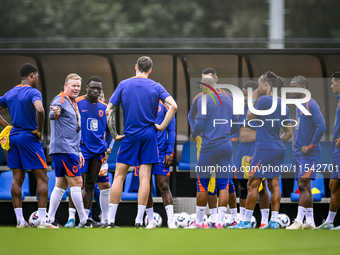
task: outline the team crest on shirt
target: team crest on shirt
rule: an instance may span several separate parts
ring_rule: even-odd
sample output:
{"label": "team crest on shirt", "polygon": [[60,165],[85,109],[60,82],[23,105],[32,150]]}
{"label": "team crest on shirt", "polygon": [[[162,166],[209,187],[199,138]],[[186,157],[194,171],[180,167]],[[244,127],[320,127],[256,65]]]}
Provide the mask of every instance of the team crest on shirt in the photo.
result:
{"label": "team crest on shirt", "polygon": [[99,116],[102,117],[103,117],[104,113],[103,110],[99,110]]}
{"label": "team crest on shirt", "polygon": [[98,131],[98,120],[94,118],[88,118],[87,121],[87,129],[91,131]]}

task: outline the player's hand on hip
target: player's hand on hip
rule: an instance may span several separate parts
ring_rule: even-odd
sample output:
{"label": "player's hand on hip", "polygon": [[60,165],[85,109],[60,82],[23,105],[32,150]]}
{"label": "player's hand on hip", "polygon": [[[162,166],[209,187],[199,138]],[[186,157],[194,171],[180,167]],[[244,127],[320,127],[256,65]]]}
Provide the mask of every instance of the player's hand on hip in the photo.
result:
{"label": "player's hand on hip", "polygon": [[304,155],[307,155],[308,153],[307,146],[303,146],[301,149],[301,153]]}
{"label": "player's hand on hip", "polygon": [[156,123],[154,125],[158,131],[163,132],[165,128],[162,128],[161,126]]}
{"label": "player's hand on hip", "polygon": [[116,141],[120,141],[126,136],[124,135],[118,135],[113,139]]}
{"label": "player's hand on hip", "polygon": [[79,152],[79,165],[81,169],[83,167],[85,162],[84,163],[84,158],[81,152]]}
{"label": "player's hand on hip", "polygon": [[335,142],[335,147],[338,148],[340,147],[339,139],[337,139],[333,142]]}
{"label": "player's hand on hip", "polygon": [[168,155],[165,155],[163,162],[163,163],[165,166],[166,167],[170,167],[172,165],[173,161],[173,157]]}
{"label": "player's hand on hip", "polygon": [[37,129],[32,131],[31,132],[31,133],[36,135],[39,139],[40,142],[41,140],[42,135],[41,132],[38,132]]}
{"label": "player's hand on hip", "polygon": [[61,111],[60,107],[56,106],[50,106],[51,109],[52,107],[53,114],[59,116]]}

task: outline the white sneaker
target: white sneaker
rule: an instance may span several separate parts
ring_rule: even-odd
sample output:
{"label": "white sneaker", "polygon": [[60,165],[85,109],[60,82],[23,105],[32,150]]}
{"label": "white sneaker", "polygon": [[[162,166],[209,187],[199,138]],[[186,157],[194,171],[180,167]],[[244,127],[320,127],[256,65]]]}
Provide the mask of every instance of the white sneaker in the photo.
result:
{"label": "white sneaker", "polygon": [[303,224],[302,227],[304,229],[315,229],[316,227],[314,221],[313,223],[309,222],[307,222]]}
{"label": "white sneaker", "polygon": [[149,222],[149,224],[144,228],[147,229],[155,229],[156,227],[155,223],[153,222]]}
{"label": "white sneaker", "polygon": [[176,222],[171,221],[173,222],[169,222],[168,224],[168,228],[171,229],[177,229],[177,227],[175,223]]}
{"label": "white sneaker", "polygon": [[333,229],[334,228],[334,224],[332,223],[328,223],[324,221],[323,222],[320,226],[319,226],[314,229]]}
{"label": "white sneaker", "polygon": [[59,229],[59,227],[57,226],[55,226],[49,223],[45,223],[45,224],[40,225],[36,228],[40,228],[53,229]]}
{"label": "white sneaker", "polygon": [[26,221],[24,221],[26,222],[22,224],[21,222],[17,222],[16,228],[30,228],[30,227]]}
{"label": "white sneaker", "polygon": [[291,223],[291,226],[287,227],[286,229],[291,230],[303,229],[302,224],[299,223],[295,221],[292,225]]}

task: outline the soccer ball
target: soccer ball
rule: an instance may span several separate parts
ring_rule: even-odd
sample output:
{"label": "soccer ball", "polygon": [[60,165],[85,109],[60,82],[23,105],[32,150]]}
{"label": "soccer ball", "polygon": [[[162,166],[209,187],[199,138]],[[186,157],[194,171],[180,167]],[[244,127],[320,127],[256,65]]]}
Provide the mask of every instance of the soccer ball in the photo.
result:
{"label": "soccer ball", "polygon": [[285,214],[279,214],[278,217],[278,223],[280,227],[281,228],[285,228],[289,226],[290,224],[290,218]]}
{"label": "soccer ball", "polygon": [[[196,213],[194,213],[190,215],[190,218],[188,226],[189,225],[190,226],[193,222],[194,224],[194,222],[196,219]],[[204,224],[208,224],[208,216],[206,215],[204,215],[204,219],[203,222]]]}
{"label": "soccer ball", "polygon": [[[39,218],[38,211],[36,211],[32,213],[29,218],[29,225],[30,227],[34,227],[34,228],[39,226],[40,223]],[[48,221],[48,215],[46,212],[46,221]]]}
{"label": "soccer ball", "polygon": [[189,226],[190,215],[188,213],[184,212],[183,212],[180,214],[175,218],[176,222],[176,226],[182,228]]}
{"label": "soccer ball", "polygon": [[231,224],[232,222],[231,215],[229,214],[225,214],[224,218],[223,219],[223,226],[224,228],[228,228]]}
{"label": "soccer ball", "polygon": [[[156,226],[157,227],[161,227],[162,225],[162,219],[160,215],[158,213],[154,212],[153,214],[154,222]],[[147,226],[149,222],[148,216],[146,214],[144,222],[145,226]]]}
{"label": "soccer ball", "polygon": [[252,228],[255,228],[257,224],[256,218],[253,216],[252,215],[251,220]]}

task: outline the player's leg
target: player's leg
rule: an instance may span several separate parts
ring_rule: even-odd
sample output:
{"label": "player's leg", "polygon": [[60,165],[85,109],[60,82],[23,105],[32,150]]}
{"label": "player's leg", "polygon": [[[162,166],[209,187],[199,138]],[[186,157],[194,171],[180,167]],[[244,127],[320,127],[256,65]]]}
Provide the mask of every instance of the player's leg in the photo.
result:
{"label": "player's leg", "polygon": [[279,177],[275,177],[271,179],[267,179],[269,190],[270,188],[271,194],[271,208],[272,212],[271,213],[271,217],[270,221],[267,226],[262,229],[269,228],[278,228],[277,222],[280,205],[281,197],[281,192],[279,186]]}
{"label": "player's leg", "polygon": [[146,213],[148,220],[148,226],[147,224],[146,229],[151,229],[156,228],[156,224],[155,224],[153,215],[154,213],[153,203],[152,192],[153,185],[152,176],[150,179],[150,190],[146,207]]}
{"label": "player's leg", "polygon": [[236,196],[236,192],[233,180],[231,177],[229,180],[229,204],[232,221],[231,227],[234,223],[235,226],[237,223],[237,207]]}
{"label": "player's leg", "polygon": [[168,227],[172,229],[177,228],[174,221],[173,216],[174,212],[173,203],[173,199],[172,194],[170,190],[170,175],[155,175],[156,179],[157,186],[160,191],[163,200],[163,204],[165,208],[167,216],[167,219]]}
{"label": "player's leg", "polygon": [[217,210],[217,189],[215,186],[215,191],[212,193],[208,192],[208,203],[210,215],[212,223],[216,223],[217,221],[217,215],[218,217]]}
{"label": "player's leg", "polygon": [[[63,176],[57,176],[57,167],[55,168],[56,174],[56,183],[54,188],[51,194],[50,199],[48,214],[49,218],[49,223],[57,227],[60,227],[60,225],[57,220],[56,222],[55,215],[57,210],[59,206],[61,200],[68,186],[67,179]],[[56,165],[55,156],[54,158],[53,156],[55,165]]]}
{"label": "player's leg", "polygon": [[32,169],[32,172],[37,182],[37,186],[36,193],[38,197],[38,212],[39,217],[40,225],[41,226],[45,225],[47,228],[46,221],[46,211],[48,195],[48,181],[47,170],[45,169]]}
{"label": "player's leg", "polygon": [[[315,229],[333,229],[334,227],[334,219],[339,208],[340,202],[340,180],[338,179],[337,178],[338,174],[336,172],[336,178],[332,172],[332,176],[329,183],[329,188],[331,192],[331,195],[329,209],[328,215],[326,220],[319,226]],[[335,229],[340,229],[340,227],[336,227]]]}
{"label": "player's leg", "polygon": [[262,183],[262,189],[259,193],[259,205],[261,213],[261,223],[260,228],[262,228],[268,225],[269,211],[271,210],[269,209],[270,203],[270,198],[269,193],[267,188],[267,184],[265,180],[263,180]]}
{"label": "player's leg", "polygon": [[24,171],[20,169],[12,169],[13,175],[13,179],[11,189],[12,201],[17,221],[17,227],[21,227],[20,228],[29,226],[28,225],[23,216],[22,203],[22,193],[21,188],[25,178],[25,171]]}
{"label": "player's leg", "polygon": [[109,213],[110,192],[111,186],[111,185],[109,181],[107,182],[98,182],[98,187],[100,191],[99,198],[99,203],[101,211],[101,223],[108,223]]}
{"label": "player's leg", "polygon": [[242,221],[244,220],[245,208],[246,201],[247,195],[247,187],[248,179],[238,179],[239,187],[239,194],[240,192],[239,199],[240,214],[240,219],[238,220]]}
{"label": "player's leg", "polygon": [[116,214],[119,202],[121,198],[123,188],[123,184],[127,173],[130,166],[126,164],[117,162],[116,166],[115,175],[114,177],[110,195],[109,214],[109,221],[108,221],[110,225],[114,226],[115,222]]}
{"label": "player's leg", "polygon": [[89,162],[89,167],[84,184],[84,190],[83,195],[84,207],[87,214],[87,216],[89,212],[92,204],[93,199],[94,187],[97,180],[102,163],[101,160],[96,160],[90,159]]}
{"label": "player's leg", "polygon": [[139,181],[140,183],[138,191],[138,208],[137,215],[135,221],[135,225],[140,224],[142,227],[143,223],[143,218],[146,207],[147,204],[150,191],[150,182],[151,170],[152,164],[141,164],[139,170]]}
{"label": "player's leg", "polygon": [[223,220],[227,210],[227,208],[229,201],[229,183],[230,179],[226,178],[216,178],[216,180],[219,192],[219,198],[218,215],[216,224],[216,228],[220,229],[223,228]]}
{"label": "player's leg", "polygon": [[[305,179],[302,178],[298,179],[298,185],[300,192],[299,202],[298,209],[298,214],[297,219],[302,222],[305,215],[306,218],[306,222],[304,227],[303,225],[303,228],[314,228],[315,226],[313,214],[313,198],[311,190],[311,179],[307,178]],[[301,213],[301,209],[306,213]]]}

